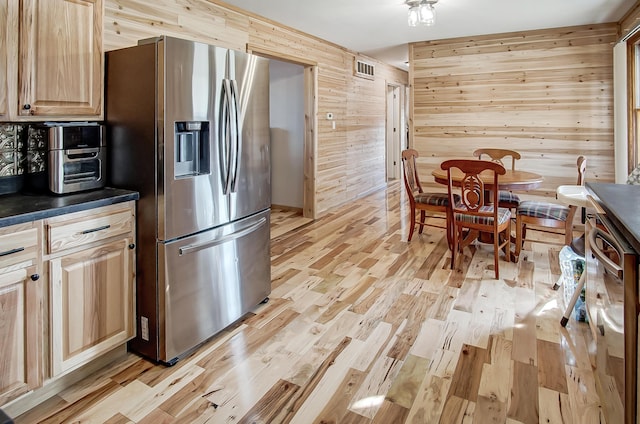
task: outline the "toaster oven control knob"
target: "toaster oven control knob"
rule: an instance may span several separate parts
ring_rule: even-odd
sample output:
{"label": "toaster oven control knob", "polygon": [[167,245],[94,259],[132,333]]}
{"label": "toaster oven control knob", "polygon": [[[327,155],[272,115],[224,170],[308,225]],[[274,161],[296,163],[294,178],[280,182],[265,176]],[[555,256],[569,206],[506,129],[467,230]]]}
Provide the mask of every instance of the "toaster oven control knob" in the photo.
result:
{"label": "toaster oven control knob", "polygon": [[34,274],[30,276],[30,277],[32,281],[36,281],[39,280],[40,277],[39,274]]}
{"label": "toaster oven control knob", "polygon": [[136,247],[134,243],[132,243],[128,245],[128,248],[132,250]]}

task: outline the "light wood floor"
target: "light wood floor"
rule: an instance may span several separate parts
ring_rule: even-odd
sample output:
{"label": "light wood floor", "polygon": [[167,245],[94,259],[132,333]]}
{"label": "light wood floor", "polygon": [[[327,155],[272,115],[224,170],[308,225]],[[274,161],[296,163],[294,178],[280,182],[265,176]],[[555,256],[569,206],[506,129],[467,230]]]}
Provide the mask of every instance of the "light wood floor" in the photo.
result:
{"label": "light wood floor", "polygon": [[[601,422],[589,352],[592,342],[587,324],[570,321],[565,330],[558,324],[562,314],[562,291],[551,290],[559,275],[558,244],[527,244],[518,264],[500,262],[502,280],[493,279],[492,246],[474,245],[465,250],[459,269],[452,271],[443,230],[430,228],[406,243],[408,203],[398,183],[339,209],[314,222],[299,221],[299,229],[274,231],[272,243],[272,300],[173,367],[155,365],[132,354],[18,418],[16,422],[195,423],[569,423],[581,424]],[[286,212],[276,211],[273,218],[274,228],[287,226]]]}

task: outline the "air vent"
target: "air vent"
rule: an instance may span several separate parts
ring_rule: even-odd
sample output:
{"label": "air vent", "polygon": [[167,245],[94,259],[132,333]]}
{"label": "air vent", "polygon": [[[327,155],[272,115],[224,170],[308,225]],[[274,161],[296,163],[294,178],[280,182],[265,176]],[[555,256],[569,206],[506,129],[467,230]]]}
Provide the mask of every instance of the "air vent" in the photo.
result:
{"label": "air vent", "polygon": [[360,77],[373,80],[375,72],[375,65],[371,63],[356,59],[355,58],[354,65],[354,75]]}

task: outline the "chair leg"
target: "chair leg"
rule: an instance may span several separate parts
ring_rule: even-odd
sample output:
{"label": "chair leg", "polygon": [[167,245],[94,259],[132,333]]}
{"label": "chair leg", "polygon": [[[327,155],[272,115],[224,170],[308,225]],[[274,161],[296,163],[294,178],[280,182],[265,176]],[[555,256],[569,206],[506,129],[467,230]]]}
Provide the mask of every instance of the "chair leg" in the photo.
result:
{"label": "chair leg", "polygon": [[[451,249],[451,269],[454,269],[454,266],[456,259],[459,243],[459,236],[457,227],[453,221],[452,220],[453,242]],[[461,229],[460,232],[461,234]]]}
{"label": "chair leg", "polygon": [[426,212],[423,210],[421,210],[420,217],[419,234],[422,234],[426,217]]}
{"label": "chair leg", "polygon": [[516,220],[516,239],[515,246],[514,261],[518,261],[520,256],[521,250],[524,240],[524,228],[525,224],[522,221],[521,215],[517,215]]}
{"label": "chair leg", "polygon": [[567,220],[565,223],[565,245],[571,245],[571,244],[573,240],[573,224]]}
{"label": "chair leg", "polygon": [[450,209],[447,209],[446,213],[445,211],[446,217],[446,231],[448,246],[451,250],[454,242],[455,235],[453,225],[452,214]]}
{"label": "chair leg", "polygon": [[410,216],[409,231],[408,240],[406,241],[410,242],[412,238],[414,230],[415,224],[415,208],[412,208],[411,211]]}
{"label": "chair leg", "polygon": [[506,246],[505,254],[505,258],[507,262],[511,261],[511,245],[511,229],[510,231],[511,226],[509,225],[506,230],[505,233],[506,241],[505,248]]}
{"label": "chair leg", "polygon": [[500,247],[499,249],[500,241],[500,235],[501,234],[496,231],[494,231],[494,258],[495,278],[499,280],[499,255]]}

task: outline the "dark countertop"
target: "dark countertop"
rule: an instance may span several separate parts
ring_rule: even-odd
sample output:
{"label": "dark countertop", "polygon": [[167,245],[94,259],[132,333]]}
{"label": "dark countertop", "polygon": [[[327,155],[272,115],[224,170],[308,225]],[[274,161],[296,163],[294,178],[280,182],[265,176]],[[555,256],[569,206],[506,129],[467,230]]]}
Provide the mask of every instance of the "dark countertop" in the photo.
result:
{"label": "dark countertop", "polygon": [[586,183],[587,189],[599,199],[599,203],[618,230],[623,234],[638,253],[640,253],[640,186],[636,185],[605,183]]}
{"label": "dark countertop", "polygon": [[0,196],[0,227],[23,223],[103,206],[139,199],[139,192],[112,188],[101,189],[64,195],[49,195],[45,194],[37,195],[13,194]]}

